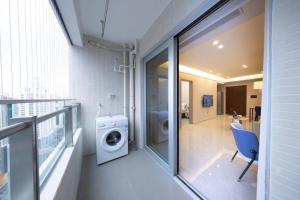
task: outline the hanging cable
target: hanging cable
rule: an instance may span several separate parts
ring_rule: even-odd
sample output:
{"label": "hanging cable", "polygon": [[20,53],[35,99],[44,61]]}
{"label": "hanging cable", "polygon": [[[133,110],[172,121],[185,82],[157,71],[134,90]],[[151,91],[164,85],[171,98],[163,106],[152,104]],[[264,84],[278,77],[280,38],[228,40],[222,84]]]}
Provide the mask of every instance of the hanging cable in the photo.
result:
{"label": "hanging cable", "polygon": [[102,29],[101,38],[103,38],[104,37],[105,29],[106,22],[108,9],[109,1],[110,0],[106,0],[105,4],[104,19],[100,21],[102,25]]}

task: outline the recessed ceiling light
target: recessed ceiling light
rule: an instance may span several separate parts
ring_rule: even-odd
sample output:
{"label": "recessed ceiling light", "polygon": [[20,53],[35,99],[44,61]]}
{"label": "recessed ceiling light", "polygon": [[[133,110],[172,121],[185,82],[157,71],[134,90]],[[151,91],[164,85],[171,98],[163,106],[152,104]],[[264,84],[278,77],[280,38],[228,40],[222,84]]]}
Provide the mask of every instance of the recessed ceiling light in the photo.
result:
{"label": "recessed ceiling light", "polygon": [[218,49],[222,49],[224,46],[225,45],[222,44],[218,45]]}
{"label": "recessed ceiling light", "polygon": [[214,47],[215,46],[219,44],[219,42],[220,41],[216,40],[214,41],[213,42]]}
{"label": "recessed ceiling light", "polygon": [[243,64],[241,67],[245,69],[249,68],[248,67],[247,65]]}

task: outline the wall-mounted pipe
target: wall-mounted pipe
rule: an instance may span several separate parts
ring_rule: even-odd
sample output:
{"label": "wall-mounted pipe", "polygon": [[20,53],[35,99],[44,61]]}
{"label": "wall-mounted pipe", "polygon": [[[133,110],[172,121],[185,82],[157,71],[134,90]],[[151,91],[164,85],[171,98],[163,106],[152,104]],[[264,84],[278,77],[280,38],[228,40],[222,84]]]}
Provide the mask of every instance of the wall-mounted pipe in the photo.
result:
{"label": "wall-mounted pipe", "polygon": [[[126,67],[124,67],[123,74],[123,83],[124,97],[123,102],[124,100],[124,106],[123,110],[124,116],[128,117],[127,108],[127,71]],[[123,59],[123,66],[127,66],[127,62],[128,52],[126,49],[126,47],[124,44]]]}
{"label": "wall-mounted pipe", "polygon": [[[130,138],[131,142],[134,142],[135,140],[134,130],[135,112],[135,99],[134,80],[134,69],[132,66],[130,69],[129,67],[130,81],[129,79],[130,93],[130,107],[129,120],[130,118],[129,122]],[[133,57],[133,55],[131,52],[131,57]]]}
{"label": "wall-mounted pipe", "polygon": [[129,81],[130,93],[129,102],[130,106],[129,119],[129,131],[130,131],[129,135],[130,141],[131,143],[135,143],[135,102],[135,73],[136,59],[136,55],[137,41],[135,41],[135,44],[133,50],[130,51],[129,56],[129,77],[130,77]]}

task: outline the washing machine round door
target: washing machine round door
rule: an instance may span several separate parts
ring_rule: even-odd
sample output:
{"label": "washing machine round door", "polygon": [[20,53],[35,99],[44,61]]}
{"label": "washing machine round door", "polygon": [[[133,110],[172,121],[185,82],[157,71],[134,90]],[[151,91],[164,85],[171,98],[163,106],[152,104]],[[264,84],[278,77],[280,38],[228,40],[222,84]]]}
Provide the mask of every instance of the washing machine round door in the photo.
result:
{"label": "washing machine round door", "polygon": [[116,128],[114,129],[110,129],[108,130],[102,135],[101,140],[101,146],[105,151],[112,152],[119,150],[125,143],[125,135],[121,129]]}
{"label": "washing machine round door", "polygon": [[160,125],[161,132],[165,135],[168,135],[168,120],[164,120]]}

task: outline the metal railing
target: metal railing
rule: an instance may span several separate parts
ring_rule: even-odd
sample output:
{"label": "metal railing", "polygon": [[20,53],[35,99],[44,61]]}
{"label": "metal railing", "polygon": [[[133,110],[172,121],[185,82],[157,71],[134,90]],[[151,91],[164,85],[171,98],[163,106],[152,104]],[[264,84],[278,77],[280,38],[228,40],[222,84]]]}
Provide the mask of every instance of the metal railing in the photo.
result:
{"label": "metal railing", "polygon": [[[0,179],[3,185],[0,185],[0,199],[9,199],[13,200],[18,199],[39,200],[39,193],[41,185],[46,179],[57,162],[64,149],[73,146],[73,134],[76,129],[80,127],[81,111],[80,103],[68,105],[64,103],[70,99],[57,99],[53,100],[0,100],[0,104],[9,105],[13,103],[33,103],[59,101],[63,101],[64,105],[61,109],[39,116],[35,116],[15,118],[9,118],[6,127],[0,129]],[[39,125],[47,121],[53,119],[57,121],[59,126],[48,136],[55,136],[59,143],[52,149],[47,149],[47,155],[42,164],[39,161],[40,149],[42,142],[38,135]],[[7,162],[7,166],[1,166],[5,162]],[[63,122],[62,126],[58,123]]]}

